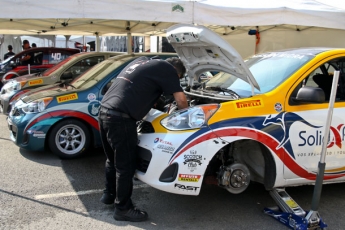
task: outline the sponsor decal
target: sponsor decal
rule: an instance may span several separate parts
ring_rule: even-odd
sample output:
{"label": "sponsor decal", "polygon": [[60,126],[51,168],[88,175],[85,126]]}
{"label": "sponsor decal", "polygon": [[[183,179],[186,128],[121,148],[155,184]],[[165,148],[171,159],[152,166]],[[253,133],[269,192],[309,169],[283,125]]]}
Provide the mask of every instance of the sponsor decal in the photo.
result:
{"label": "sponsor decal", "polygon": [[189,162],[187,165],[187,166],[190,171],[191,172],[193,172],[198,169],[197,168],[198,164],[195,162]]}
{"label": "sponsor decal", "polygon": [[173,4],[172,8],[172,12],[176,12],[183,13],[184,12],[184,8],[182,6],[178,4]]}
{"label": "sponsor decal", "polygon": [[46,134],[42,131],[40,131],[31,130],[27,131],[28,134],[32,134],[34,136],[32,137],[41,138],[45,138]]}
{"label": "sponsor decal", "polygon": [[58,103],[63,103],[68,101],[77,100],[78,98],[78,97],[77,93],[72,93],[74,94],[69,94],[61,96],[60,96],[56,98]]}
{"label": "sponsor decal", "polygon": [[246,101],[238,102],[234,105],[236,105],[235,108],[238,109],[250,109],[256,107],[263,107],[263,104],[260,99],[256,100],[250,100]]}
{"label": "sponsor decal", "polygon": [[269,126],[271,125],[279,127],[282,129],[283,135],[279,135],[282,137],[279,144],[276,148],[276,150],[280,149],[281,148],[288,143],[290,139],[289,135],[290,129],[291,126],[294,122],[299,121],[311,127],[315,128],[319,128],[322,126],[315,126],[306,121],[301,117],[297,114],[288,112],[282,112],[274,116],[270,115],[266,117],[262,124],[264,126]]}
{"label": "sponsor decal", "polygon": [[198,182],[201,177],[201,175],[185,174],[179,174],[178,181],[189,182]]}
{"label": "sponsor decal", "polygon": [[172,143],[168,141],[162,140],[164,139],[156,138],[154,139],[154,143],[158,143],[159,141],[159,143],[172,146]]}
{"label": "sponsor decal", "polygon": [[184,185],[176,183],[175,182],[174,188],[177,189],[187,191],[192,191],[196,192],[199,187],[191,186]]}
{"label": "sponsor decal", "polygon": [[187,163],[194,162],[200,165],[202,164],[201,159],[202,161],[202,155],[196,155],[192,154],[194,155],[184,155],[184,162],[182,162],[186,165]]}
{"label": "sponsor decal", "polygon": [[34,80],[30,80],[28,83],[29,86],[37,85],[38,84],[42,84],[43,83],[43,79],[36,79]]}
{"label": "sponsor decal", "polygon": [[282,104],[278,102],[274,105],[274,107],[277,112],[281,112],[283,107],[282,108]]}
{"label": "sponsor decal", "polygon": [[157,148],[162,150],[162,152],[166,152],[167,153],[172,154],[175,149],[174,147],[165,145],[163,144],[159,144],[157,147]]}
{"label": "sponsor decal", "polygon": [[87,97],[87,98],[89,101],[93,101],[96,100],[96,95],[93,93],[89,93]]}
{"label": "sponsor decal", "polygon": [[98,115],[99,111],[101,105],[99,101],[91,101],[88,106],[88,111],[91,115],[96,116]]}
{"label": "sponsor decal", "polygon": [[52,79],[56,79],[56,75],[52,75],[51,78]]}
{"label": "sponsor decal", "polygon": [[[303,130],[299,131],[298,136],[299,137],[297,145],[298,147],[302,147],[302,149],[310,148],[314,149],[318,152],[308,151],[296,152],[297,157],[305,157],[320,156],[321,152],[319,147],[321,147],[323,143],[325,138],[323,134],[323,130],[315,129],[310,130]],[[339,155],[344,155],[345,153],[342,149],[342,142],[345,138],[345,124],[340,124],[336,127],[330,126],[330,131],[329,136],[327,142],[327,150],[334,147],[337,148],[326,152],[326,155],[332,156]]]}
{"label": "sponsor decal", "polygon": [[190,154],[194,154],[194,155],[198,152],[195,150],[190,150]]}

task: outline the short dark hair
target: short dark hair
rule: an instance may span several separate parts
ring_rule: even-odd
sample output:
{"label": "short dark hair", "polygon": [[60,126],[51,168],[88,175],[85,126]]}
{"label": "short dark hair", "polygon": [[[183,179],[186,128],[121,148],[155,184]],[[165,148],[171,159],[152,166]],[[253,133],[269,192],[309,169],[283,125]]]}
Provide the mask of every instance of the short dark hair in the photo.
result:
{"label": "short dark hair", "polygon": [[13,49],[12,45],[8,45],[8,50],[13,50]]}
{"label": "short dark hair", "polygon": [[177,71],[178,75],[179,73],[181,77],[185,75],[186,69],[183,63],[179,58],[175,57],[172,57],[165,60],[170,63],[170,64],[174,66]]}
{"label": "short dark hair", "polygon": [[27,40],[23,40],[23,46],[25,44],[29,44],[29,41]]}
{"label": "short dark hair", "polygon": [[36,47],[38,46],[34,43],[32,43],[31,45],[32,47]]}

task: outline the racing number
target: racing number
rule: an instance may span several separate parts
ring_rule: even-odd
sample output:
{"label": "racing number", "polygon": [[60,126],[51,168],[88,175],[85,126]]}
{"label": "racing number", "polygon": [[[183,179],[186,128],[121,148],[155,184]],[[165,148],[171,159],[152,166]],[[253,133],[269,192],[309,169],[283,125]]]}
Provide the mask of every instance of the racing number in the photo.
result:
{"label": "racing number", "polygon": [[60,61],[61,59],[61,53],[52,53],[52,55],[51,55],[53,60],[56,61]]}

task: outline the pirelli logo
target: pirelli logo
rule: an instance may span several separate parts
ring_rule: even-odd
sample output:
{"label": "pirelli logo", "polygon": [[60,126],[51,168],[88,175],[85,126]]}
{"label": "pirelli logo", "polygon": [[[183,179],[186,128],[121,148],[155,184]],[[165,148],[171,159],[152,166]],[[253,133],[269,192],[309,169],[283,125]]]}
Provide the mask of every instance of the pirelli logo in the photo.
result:
{"label": "pirelli logo", "polygon": [[257,100],[250,100],[246,101],[238,102],[235,104],[236,109],[245,109],[259,107],[263,107],[263,104],[261,100],[259,99]]}
{"label": "pirelli logo", "polygon": [[201,176],[201,175],[184,174],[179,174],[178,180],[180,181],[187,182],[198,182]]}
{"label": "pirelli logo", "polygon": [[78,99],[78,95],[75,93],[71,94],[69,94],[61,96],[60,96],[56,98],[58,103],[61,103],[69,101],[76,100]]}
{"label": "pirelli logo", "polygon": [[28,83],[29,86],[37,85],[38,84],[42,84],[43,83],[43,79],[36,79],[34,80],[30,80]]}

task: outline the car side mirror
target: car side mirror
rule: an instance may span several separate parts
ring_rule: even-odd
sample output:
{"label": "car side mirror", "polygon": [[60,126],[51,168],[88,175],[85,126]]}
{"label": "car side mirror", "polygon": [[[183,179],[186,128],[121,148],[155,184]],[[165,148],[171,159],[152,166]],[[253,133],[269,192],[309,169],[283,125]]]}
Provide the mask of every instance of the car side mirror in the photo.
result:
{"label": "car side mirror", "polygon": [[10,67],[16,67],[17,65],[14,61],[10,61]]}
{"label": "car side mirror", "polygon": [[297,93],[297,95],[295,98],[291,98],[296,102],[303,103],[321,103],[325,102],[325,95],[324,91],[320,88],[306,86],[301,88],[300,88]]}
{"label": "car side mirror", "polygon": [[61,75],[60,80],[72,80],[73,78],[73,74],[72,73],[68,71],[69,72],[65,72]]}

